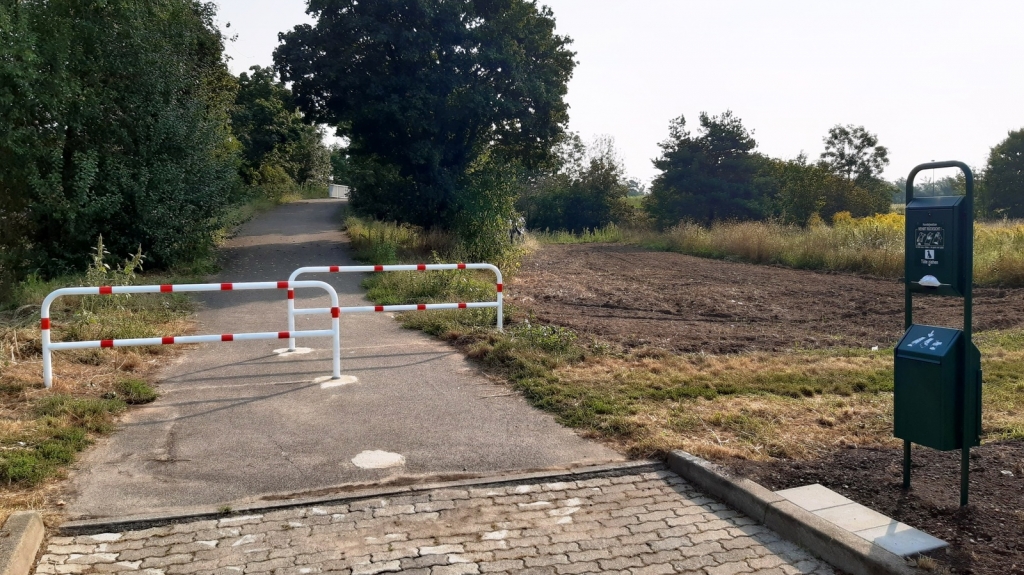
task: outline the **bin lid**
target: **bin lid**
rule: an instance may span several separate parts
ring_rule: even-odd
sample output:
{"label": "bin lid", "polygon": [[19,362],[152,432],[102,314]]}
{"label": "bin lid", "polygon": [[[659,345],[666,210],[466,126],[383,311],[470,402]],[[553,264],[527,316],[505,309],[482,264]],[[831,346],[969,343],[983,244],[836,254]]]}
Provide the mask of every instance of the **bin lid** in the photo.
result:
{"label": "bin lid", "polygon": [[896,349],[897,355],[944,357],[955,349],[955,342],[963,331],[956,329],[915,324],[910,326],[906,333],[900,341]]}
{"label": "bin lid", "polygon": [[922,197],[914,197],[906,207],[908,209],[951,208],[963,202],[964,196],[924,196]]}

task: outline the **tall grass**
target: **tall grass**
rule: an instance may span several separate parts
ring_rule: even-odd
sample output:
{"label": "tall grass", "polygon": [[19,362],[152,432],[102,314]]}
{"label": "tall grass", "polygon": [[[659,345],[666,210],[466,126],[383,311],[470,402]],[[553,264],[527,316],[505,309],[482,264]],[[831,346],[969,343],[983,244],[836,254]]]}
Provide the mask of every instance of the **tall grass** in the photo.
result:
{"label": "tall grass", "polygon": [[[565,232],[547,232],[534,234],[541,243],[564,244],[600,242],[626,243],[656,250],[670,251],[703,257],[741,261],[758,264],[781,265],[801,269],[843,271],[893,278],[902,278],[904,267],[904,215],[893,213],[853,219],[848,213],[839,213],[831,226],[820,223],[803,228],[772,222],[727,222],[704,226],[685,222],[665,232],[626,229],[612,226],[575,235]],[[1024,221],[978,222],[975,228],[974,278],[978,286],[1024,287]]]}
{"label": "tall grass", "polygon": [[[437,229],[426,230],[416,226],[365,219],[353,216],[346,216],[343,226],[350,238],[355,258],[361,261],[378,265],[405,263],[444,263],[467,262],[474,260],[472,254],[454,233]],[[509,244],[503,252],[487,262],[498,266],[506,276],[512,275],[518,268],[519,262],[526,248],[520,245]]]}

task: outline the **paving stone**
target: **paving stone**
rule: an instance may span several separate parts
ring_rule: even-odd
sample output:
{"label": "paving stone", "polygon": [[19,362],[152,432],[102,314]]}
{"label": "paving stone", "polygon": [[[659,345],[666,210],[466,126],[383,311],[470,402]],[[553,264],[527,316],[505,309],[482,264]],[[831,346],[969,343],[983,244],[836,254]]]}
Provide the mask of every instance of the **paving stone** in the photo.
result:
{"label": "paving stone", "polygon": [[35,574],[130,573],[137,575],[176,575],[190,573],[217,575],[334,573],[364,575],[402,571],[413,575],[510,574],[571,575],[596,572],[632,575],[703,571],[709,575],[802,573],[834,575],[832,569],[752,520],[701,494],[668,470],[647,468],[642,472],[611,472],[571,481],[528,481],[510,485],[435,489],[422,492],[199,521],[137,531],[49,539]]}
{"label": "paving stone", "polygon": [[663,564],[655,564],[640,568],[635,568],[630,570],[631,575],[662,575],[674,573],[675,571],[672,565],[667,563]]}
{"label": "paving stone", "polygon": [[753,572],[753,570],[746,562],[732,562],[714,566],[705,567],[705,570],[708,575],[735,575],[741,573],[746,573]]}

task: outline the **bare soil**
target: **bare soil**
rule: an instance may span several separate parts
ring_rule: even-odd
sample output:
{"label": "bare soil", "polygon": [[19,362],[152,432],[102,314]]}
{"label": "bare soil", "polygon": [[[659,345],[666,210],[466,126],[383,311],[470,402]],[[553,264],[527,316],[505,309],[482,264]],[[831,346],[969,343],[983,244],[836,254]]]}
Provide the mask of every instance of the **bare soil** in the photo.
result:
{"label": "bare soil", "polygon": [[[804,349],[892,347],[904,331],[904,293],[901,281],[705,259],[614,244],[546,245],[527,258],[509,293],[512,302],[538,321],[570,328],[587,338],[631,348],[657,348],[672,352],[725,354],[758,351],[781,352]],[[898,449],[839,449],[817,460],[723,461],[727,466],[774,490],[819,482],[860,503],[950,542],[951,550],[938,556],[940,567],[957,573],[1024,574],[1024,441],[990,443],[972,450],[971,506],[959,509],[959,451],[939,452],[915,446],[912,489],[902,491],[902,451]],[[1024,289],[974,289],[974,331],[1024,328]],[[957,327],[962,325],[961,299],[914,296],[915,322]]]}
{"label": "bare soil", "polygon": [[[509,294],[512,301],[539,321],[573,329],[582,335],[628,347],[654,347],[676,352],[733,353],[755,351],[784,351],[798,349],[892,347],[904,331],[904,294],[902,282],[895,280],[721,261],[613,244],[546,245],[526,258]],[[975,288],[974,293],[974,331],[1024,327],[1024,289]],[[956,327],[962,326],[961,299],[914,296],[914,322]]]}
{"label": "bare soil", "polygon": [[785,461],[759,462],[736,460],[724,463],[735,471],[773,490],[777,490],[818,483],[897,520],[919,528],[949,543],[951,547],[935,556],[942,564],[957,573],[994,574],[1024,574],[1024,441],[985,444],[971,450],[971,473],[968,507],[959,508],[960,468],[960,451],[940,452],[925,448],[914,447],[910,491],[902,490],[902,449],[854,449],[839,451],[816,461]]}

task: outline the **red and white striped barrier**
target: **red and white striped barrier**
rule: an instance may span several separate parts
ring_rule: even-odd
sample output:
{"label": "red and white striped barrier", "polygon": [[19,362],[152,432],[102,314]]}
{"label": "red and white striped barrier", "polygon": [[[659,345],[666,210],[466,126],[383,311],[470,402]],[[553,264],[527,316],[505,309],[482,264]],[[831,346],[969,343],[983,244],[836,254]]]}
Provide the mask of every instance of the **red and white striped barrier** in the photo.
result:
{"label": "red and white striped barrier", "polygon": [[[333,362],[332,379],[340,379],[340,309],[337,293],[333,287],[323,281],[280,281],[276,282],[250,282],[203,284],[177,284],[129,286],[78,287],[57,289],[44,299],[41,308],[41,323],[44,385],[48,388],[52,385],[52,364],[51,351],[56,350],[198,343],[277,339],[288,339],[293,343],[295,337],[333,337]],[[163,337],[51,343],[50,332],[51,327],[50,306],[57,297],[72,295],[92,295],[226,291],[285,289],[291,294],[295,288],[319,288],[327,291],[331,298],[332,308],[324,308],[332,317],[332,329],[295,331],[293,327],[287,331],[208,335]]]}
{"label": "red and white striped barrier", "polygon": [[[496,266],[487,263],[455,264],[374,265],[354,266],[315,266],[298,268],[291,275],[288,281],[293,281],[302,273],[338,273],[353,272],[358,273],[400,271],[480,270],[490,270],[496,275],[496,300],[488,302],[471,302],[376,306],[353,306],[340,308],[342,313],[383,312],[394,312],[424,310],[496,308],[497,308],[497,330],[503,331],[503,283],[501,271]],[[295,316],[329,313],[329,308],[317,308],[295,309],[294,290],[290,288],[287,295],[288,301],[288,324],[290,332],[295,330]],[[293,337],[289,342],[288,351],[295,351],[295,341]]]}

